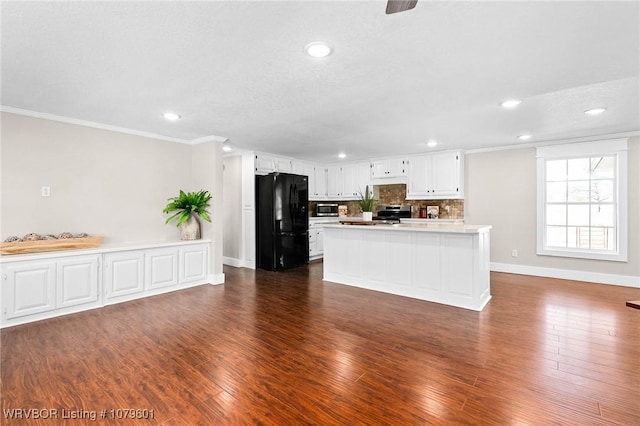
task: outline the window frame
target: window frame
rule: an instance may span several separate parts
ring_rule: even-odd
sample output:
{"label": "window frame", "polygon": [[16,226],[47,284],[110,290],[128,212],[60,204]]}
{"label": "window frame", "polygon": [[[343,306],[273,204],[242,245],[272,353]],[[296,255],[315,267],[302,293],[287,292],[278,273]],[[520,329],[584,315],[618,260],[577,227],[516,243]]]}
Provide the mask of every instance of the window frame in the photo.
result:
{"label": "window frame", "polygon": [[[547,146],[536,148],[537,168],[537,255],[627,262],[628,228],[627,222],[628,210],[628,168],[627,161],[628,139],[614,139],[608,140]],[[617,200],[615,214],[616,250],[609,252],[594,249],[549,247],[546,246],[547,209],[546,184],[546,162],[550,160],[566,160],[580,158],[590,158],[599,156],[614,156],[616,175],[615,199]]]}

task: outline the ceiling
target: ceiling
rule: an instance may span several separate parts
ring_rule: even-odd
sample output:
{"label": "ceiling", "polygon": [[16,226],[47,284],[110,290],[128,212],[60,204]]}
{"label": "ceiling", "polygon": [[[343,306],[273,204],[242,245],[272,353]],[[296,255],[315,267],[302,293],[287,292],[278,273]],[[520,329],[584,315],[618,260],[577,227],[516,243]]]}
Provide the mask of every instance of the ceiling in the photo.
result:
{"label": "ceiling", "polygon": [[[225,138],[234,149],[251,149],[322,162],[335,162],[340,151],[347,155],[345,161],[429,151],[425,143],[432,138],[440,143],[435,149],[477,149],[524,144],[516,137],[526,132],[534,136],[526,143],[640,132],[640,1],[473,2],[420,0],[414,10],[385,16],[385,1],[137,2],[1,2],[1,105],[8,107],[145,132],[176,140],[191,141],[214,136]],[[334,47],[332,55],[322,59],[307,56],[304,46],[321,39]],[[512,111],[499,107],[500,102],[511,97],[524,101]],[[161,114],[169,109],[183,116],[178,122],[167,122]],[[587,116],[583,111],[601,105],[608,109],[603,115]]]}

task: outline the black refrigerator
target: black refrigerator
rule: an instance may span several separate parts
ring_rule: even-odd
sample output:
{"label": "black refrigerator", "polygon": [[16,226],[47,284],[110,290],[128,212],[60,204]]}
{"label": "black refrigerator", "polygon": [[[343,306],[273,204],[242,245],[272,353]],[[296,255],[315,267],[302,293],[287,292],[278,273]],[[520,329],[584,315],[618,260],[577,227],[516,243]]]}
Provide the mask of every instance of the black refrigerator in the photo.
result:
{"label": "black refrigerator", "polygon": [[264,176],[256,176],[255,186],[256,202],[256,266],[261,269],[274,271],[292,268],[308,263],[308,176],[275,172]]}

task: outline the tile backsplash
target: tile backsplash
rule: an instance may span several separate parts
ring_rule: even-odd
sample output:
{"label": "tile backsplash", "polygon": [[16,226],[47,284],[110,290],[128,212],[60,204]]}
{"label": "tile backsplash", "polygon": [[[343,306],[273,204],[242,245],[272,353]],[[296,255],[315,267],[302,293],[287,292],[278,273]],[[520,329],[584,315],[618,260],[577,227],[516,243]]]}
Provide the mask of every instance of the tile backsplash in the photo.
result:
{"label": "tile backsplash", "polygon": [[[419,218],[420,207],[439,206],[439,217],[442,219],[464,219],[464,200],[458,199],[430,200],[406,200],[406,184],[394,184],[392,185],[378,185],[374,186],[374,197],[378,200],[375,204],[374,209],[376,212],[379,205],[392,205],[403,204],[412,206],[412,217]],[[315,216],[316,211],[315,206],[319,203],[335,203],[348,206],[348,216],[357,216],[361,214],[357,201],[309,201],[309,208],[310,216]]]}

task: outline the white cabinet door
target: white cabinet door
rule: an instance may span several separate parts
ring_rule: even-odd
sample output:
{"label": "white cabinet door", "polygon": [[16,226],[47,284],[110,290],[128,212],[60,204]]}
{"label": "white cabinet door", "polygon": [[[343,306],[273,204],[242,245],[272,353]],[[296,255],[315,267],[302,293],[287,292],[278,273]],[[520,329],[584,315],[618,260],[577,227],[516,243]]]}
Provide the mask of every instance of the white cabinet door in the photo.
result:
{"label": "white cabinet door", "polygon": [[316,230],[316,248],[317,254],[322,255],[324,251],[324,229],[321,227]]}
{"label": "white cabinet door", "polygon": [[407,198],[415,198],[426,197],[430,194],[427,186],[428,184],[428,179],[427,175],[429,170],[430,157],[427,155],[421,155],[419,156],[412,156],[408,161],[407,193]]}
{"label": "white cabinet door", "polygon": [[106,291],[105,298],[105,304],[114,303],[135,298],[143,293],[144,287],[144,251],[140,250],[138,251],[129,251],[113,253],[108,253],[104,255],[104,274],[103,279]]}
{"label": "white cabinet door", "polygon": [[371,178],[374,179],[382,178],[386,178],[388,173],[388,160],[378,160],[372,162],[370,167],[371,173]]}
{"label": "white cabinet door", "polygon": [[291,158],[281,157],[273,155],[260,153],[255,153],[255,174],[267,174],[273,172],[280,172],[291,173]]}
{"label": "white cabinet door", "polygon": [[145,259],[145,290],[149,290],[166,289],[177,286],[178,282],[178,248],[165,248],[155,249],[147,251]]}
{"label": "white cabinet door", "polygon": [[406,176],[407,168],[407,159],[403,158],[398,158],[389,160],[388,171],[389,169],[388,177],[397,177]]}
{"label": "white cabinet door", "polygon": [[443,153],[419,155],[410,157],[408,166],[407,199],[430,199],[463,198],[463,178],[462,153],[458,152],[447,152]]}
{"label": "white cabinet door", "polygon": [[314,168],[314,176],[315,185],[314,183],[315,191],[313,199],[316,200],[327,200],[327,170],[325,166],[316,165]]}
{"label": "white cabinet door", "polygon": [[372,193],[374,189],[370,185],[370,165],[367,161],[367,163],[359,163],[354,165],[355,170],[354,171],[355,199],[359,199],[361,193],[364,194],[367,186],[370,186],[370,192]]}
{"label": "white cabinet door", "polygon": [[3,280],[2,297],[3,320],[54,310],[56,306],[56,264],[52,261],[44,262],[34,261],[12,263],[2,269]]}
{"label": "white cabinet door", "polygon": [[289,159],[274,157],[273,164],[274,162],[274,167],[275,171],[285,173],[291,173],[291,160]]}
{"label": "white cabinet door", "polygon": [[98,272],[99,258],[98,254],[93,256],[81,256],[57,261],[57,308],[62,308],[98,302],[99,296],[99,276]]}
{"label": "white cabinet door", "polygon": [[330,200],[336,200],[341,198],[342,192],[342,168],[338,166],[328,166],[327,169],[327,198]]}
{"label": "white cabinet door", "polygon": [[432,155],[431,166],[432,171],[431,178],[431,195],[439,198],[448,196],[455,197],[460,196],[461,186],[460,154],[456,153],[445,153],[441,154],[436,154]]}
{"label": "white cabinet door", "polygon": [[197,282],[202,283],[206,281],[208,274],[208,244],[198,244],[181,248],[179,250],[179,279],[180,285]]}
{"label": "white cabinet door", "polygon": [[316,229],[314,228],[310,228],[309,231],[309,257],[311,258],[318,255],[317,248],[317,238]]}
{"label": "white cabinet door", "polygon": [[275,169],[273,159],[273,157],[268,156],[261,154],[255,154],[255,174],[267,174],[273,172]]}

